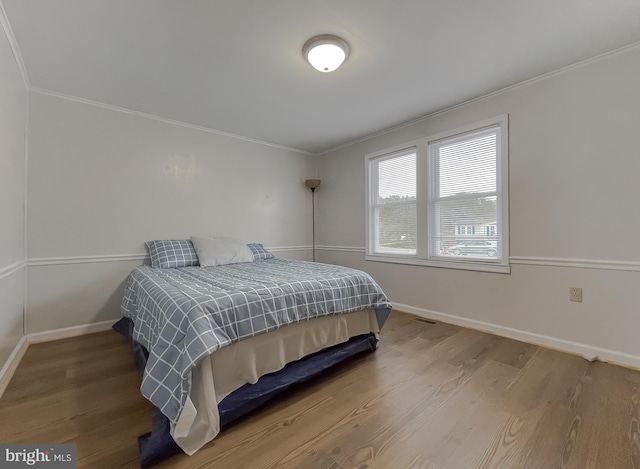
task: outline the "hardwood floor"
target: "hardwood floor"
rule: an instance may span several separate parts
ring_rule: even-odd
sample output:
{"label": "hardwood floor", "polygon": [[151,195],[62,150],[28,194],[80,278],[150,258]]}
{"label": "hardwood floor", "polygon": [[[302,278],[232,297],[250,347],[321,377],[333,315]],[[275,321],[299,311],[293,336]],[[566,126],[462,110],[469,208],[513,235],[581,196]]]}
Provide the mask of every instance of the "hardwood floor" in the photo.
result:
{"label": "hardwood floor", "polygon": [[[220,434],[215,440],[193,456],[179,455],[157,467],[166,468],[316,468],[329,469],[400,468],[427,469],[516,468],[545,469],[549,468],[606,469],[640,468],[640,372],[598,362],[592,363],[578,357],[446,324],[427,325],[404,313],[394,312],[385,326],[378,351],[349,361],[262,409],[248,419]],[[139,391],[140,376],[124,341],[116,333],[108,332],[30,346],[0,402],[0,443],[76,443],[79,468],[106,468],[137,467],[137,436],[150,430],[151,408]]]}

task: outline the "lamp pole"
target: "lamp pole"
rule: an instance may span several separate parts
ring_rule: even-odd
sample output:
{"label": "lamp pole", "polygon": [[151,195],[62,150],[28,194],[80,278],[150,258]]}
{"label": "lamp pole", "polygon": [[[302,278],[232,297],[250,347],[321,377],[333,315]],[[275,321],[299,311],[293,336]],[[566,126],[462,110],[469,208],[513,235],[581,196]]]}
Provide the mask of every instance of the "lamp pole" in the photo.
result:
{"label": "lamp pole", "polygon": [[312,194],[312,237],[313,249],[312,254],[313,262],[317,261],[316,260],[316,254],[315,231],[315,191],[322,181],[318,179],[305,179],[305,185],[311,190]]}
{"label": "lamp pole", "polygon": [[316,253],[315,232],[315,188],[311,188],[312,194],[312,243],[313,247],[312,254],[312,258],[313,262],[316,262]]}

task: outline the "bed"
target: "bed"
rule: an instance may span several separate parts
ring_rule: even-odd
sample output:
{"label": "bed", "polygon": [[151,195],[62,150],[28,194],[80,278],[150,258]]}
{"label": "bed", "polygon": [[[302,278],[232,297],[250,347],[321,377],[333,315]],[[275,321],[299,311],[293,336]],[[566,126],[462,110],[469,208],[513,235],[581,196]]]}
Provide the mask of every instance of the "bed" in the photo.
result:
{"label": "bed", "polygon": [[145,367],[140,391],[156,408],[152,433],[140,439],[142,465],[147,466],[180,449],[190,455],[217,436],[221,428],[240,418],[276,394],[358,353],[375,350],[379,331],[391,311],[389,300],[374,280],[366,273],[340,266],[275,258],[260,245],[253,245],[251,261],[209,266],[195,266],[193,261],[159,267],[141,266],[133,270],[126,281],[122,305],[123,319],[116,329],[128,336],[138,351],[139,363]]}

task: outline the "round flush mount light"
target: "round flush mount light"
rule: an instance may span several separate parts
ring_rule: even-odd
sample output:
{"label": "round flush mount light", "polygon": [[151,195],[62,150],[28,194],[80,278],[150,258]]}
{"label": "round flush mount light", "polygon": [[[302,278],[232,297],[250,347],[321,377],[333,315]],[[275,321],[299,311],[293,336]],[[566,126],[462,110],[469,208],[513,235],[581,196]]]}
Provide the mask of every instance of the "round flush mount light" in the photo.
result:
{"label": "round flush mount light", "polygon": [[331,72],[339,68],[349,55],[350,49],[346,41],[337,36],[331,35],[320,35],[310,38],[304,45],[302,50],[305,58],[315,69],[321,72]]}

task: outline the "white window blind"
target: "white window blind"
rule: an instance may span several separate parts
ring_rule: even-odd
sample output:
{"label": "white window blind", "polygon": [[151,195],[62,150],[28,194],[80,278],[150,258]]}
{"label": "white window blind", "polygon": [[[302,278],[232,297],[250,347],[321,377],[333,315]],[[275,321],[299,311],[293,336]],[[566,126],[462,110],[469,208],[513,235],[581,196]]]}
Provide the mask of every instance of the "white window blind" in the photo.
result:
{"label": "white window blind", "polygon": [[508,115],[503,115],[426,137],[365,155],[367,175],[367,218],[366,259],[373,261],[506,273],[510,272],[509,260],[508,157]]}
{"label": "white window blind", "polygon": [[372,239],[373,252],[378,253],[410,255],[415,255],[417,246],[416,198],[416,148],[412,148],[374,159],[370,161],[371,185],[370,218],[373,222]]}
{"label": "white window blind", "polygon": [[465,259],[500,260],[502,250],[500,206],[501,202],[501,194],[497,169],[500,158],[500,126],[495,126],[462,135],[436,141],[429,144],[429,152],[431,179],[431,187],[429,201],[429,220],[430,258],[453,257]]}

